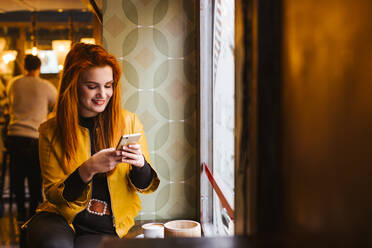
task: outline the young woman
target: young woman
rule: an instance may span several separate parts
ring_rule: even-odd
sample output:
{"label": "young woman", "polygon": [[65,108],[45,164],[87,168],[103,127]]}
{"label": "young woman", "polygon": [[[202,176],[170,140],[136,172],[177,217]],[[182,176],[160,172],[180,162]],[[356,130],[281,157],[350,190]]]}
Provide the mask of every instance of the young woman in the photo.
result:
{"label": "young woman", "polygon": [[[37,210],[37,214],[25,225],[27,229],[27,241],[28,247],[97,247],[102,235],[113,235],[123,237],[134,224],[134,218],[140,209],[140,202],[137,192],[148,193],[154,192],[160,183],[157,175],[150,165],[149,155],[143,127],[136,115],[121,108],[120,91],[120,69],[115,57],[107,53],[101,46],[78,43],[71,50],[66,58],[58,95],[55,116],[44,123],[39,127],[40,137],[39,141],[40,163],[42,173],[44,200]],[[120,151],[113,148],[123,134],[141,133],[142,135],[138,143],[125,146]]]}

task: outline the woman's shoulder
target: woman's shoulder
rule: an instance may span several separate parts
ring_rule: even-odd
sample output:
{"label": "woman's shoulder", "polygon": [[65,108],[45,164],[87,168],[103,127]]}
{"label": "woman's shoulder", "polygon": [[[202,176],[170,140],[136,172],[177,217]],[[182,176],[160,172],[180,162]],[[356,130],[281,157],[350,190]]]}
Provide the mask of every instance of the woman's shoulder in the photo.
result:
{"label": "woman's shoulder", "polygon": [[127,110],[128,109],[122,109],[123,110],[121,112],[123,117],[126,123],[128,121],[132,121],[136,118],[136,114]]}
{"label": "woman's shoulder", "polygon": [[124,121],[125,125],[128,126],[133,126],[142,125],[136,113],[128,111],[129,110],[123,109],[122,110],[122,114]]}
{"label": "woman's shoulder", "polygon": [[53,131],[55,130],[57,125],[57,121],[55,116],[51,116],[53,117],[49,117],[46,121],[41,124],[40,124],[39,128],[39,132],[42,133]]}

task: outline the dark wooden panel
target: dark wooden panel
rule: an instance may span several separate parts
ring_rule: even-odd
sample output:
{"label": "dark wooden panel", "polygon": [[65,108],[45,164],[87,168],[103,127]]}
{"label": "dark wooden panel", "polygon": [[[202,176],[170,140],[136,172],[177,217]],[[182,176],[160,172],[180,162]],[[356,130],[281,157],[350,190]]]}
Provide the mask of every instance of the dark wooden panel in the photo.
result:
{"label": "dark wooden panel", "polygon": [[372,0],[325,0],[321,1],[311,0],[284,0],[283,5],[283,52],[282,56],[283,92],[282,104],[283,108],[282,126],[283,134],[282,152],[283,156],[282,165],[284,192],[281,199],[285,204],[282,214],[283,230],[290,232],[310,232],[321,233],[336,232],[353,236],[356,240],[369,238],[367,234],[371,234],[372,212],[372,103],[371,99],[372,89],[372,27],[371,22]]}
{"label": "dark wooden panel", "polygon": [[257,1],[257,15],[258,69],[258,187],[257,210],[258,233],[338,233],[342,236],[347,236],[356,241],[370,239],[372,216],[372,127],[372,27],[371,22],[372,2],[368,0],[300,0]]}
{"label": "dark wooden panel", "polygon": [[257,21],[258,29],[256,38],[258,47],[257,56],[257,76],[258,98],[258,159],[257,178],[258,182],[257,199],[257,231],[260,233],[269,233],[278,231],[279,227],[279,223],[278,214],[281,208],[280,201],[281,172],[280,163],[281,131],[280,127],[281,119],[281,52],[281,39],[282,35],[281,18],[281,0],[268,0],[266,1],[257,1]]}

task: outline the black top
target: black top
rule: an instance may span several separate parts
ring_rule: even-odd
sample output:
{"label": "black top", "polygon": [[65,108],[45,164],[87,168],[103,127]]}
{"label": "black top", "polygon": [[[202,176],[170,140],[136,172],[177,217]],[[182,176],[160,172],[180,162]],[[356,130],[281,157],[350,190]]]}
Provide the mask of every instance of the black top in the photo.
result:
{"label": "black top", "polygon": [[[91,214],[86,209],[77,214],[73,221],[73,223],[75,230],[78,234],[86,233],[95,234],[116,234],[113,222],[113,215],[104,215],[102,216]],[[66,200],[71,202],[76,200],[87,186],[81,178],[77,168],[65,181],[65,187],[63,193],[63,195]],[[111,214],[111,202],[106,173],[95,174],[92,180],[92,198],[104,201],[108,204],[108,208]],[[152,168],[145,159],[145,165],[141,168],[133,166],[133,167],[129,175],[131,182],[138,188],[144,189],[149,186],[154,174]],[[90,136],[91,150],[92,156],[95,152],[96,136],[94,121],[95,123],[95,117],[91,118],[85,118],[79,117],[79,124],[84,127],[88,128]]]}

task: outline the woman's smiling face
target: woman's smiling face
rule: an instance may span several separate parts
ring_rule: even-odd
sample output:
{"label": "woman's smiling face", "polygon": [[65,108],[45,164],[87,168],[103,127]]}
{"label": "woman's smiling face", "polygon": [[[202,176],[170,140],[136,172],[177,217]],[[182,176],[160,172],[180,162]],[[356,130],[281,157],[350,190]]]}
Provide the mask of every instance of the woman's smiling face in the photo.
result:
{"label": "woman's smiling face", "polygon": [[111,67],[107,65],[102,67],[93,67],[88,69],[81,74],[78,85],[79,105],[79,114],[83,117],[93,117],[104,111],[109,101],[113,94],[113,71]]}

